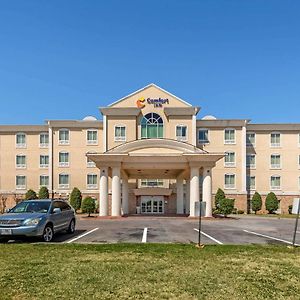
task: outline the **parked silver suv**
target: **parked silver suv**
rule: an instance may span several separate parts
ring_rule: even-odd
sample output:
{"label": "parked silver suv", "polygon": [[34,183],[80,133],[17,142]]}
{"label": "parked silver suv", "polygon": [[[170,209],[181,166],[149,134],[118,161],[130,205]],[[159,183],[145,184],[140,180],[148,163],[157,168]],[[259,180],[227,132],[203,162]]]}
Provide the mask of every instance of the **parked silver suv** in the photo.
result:
{"label": "parked silver suv", "polygon": [[48,242],[52,240],[55,233],[65,230],[69,233],[74,233],[75,229],[75,214],[74,210],[66,201],[57,199],[42,199],[38,200],[27,200],[21,202],[4,214],[0,216],[0,241],[4,242],[10,240],[23,237],[41,237],[43,241]]}

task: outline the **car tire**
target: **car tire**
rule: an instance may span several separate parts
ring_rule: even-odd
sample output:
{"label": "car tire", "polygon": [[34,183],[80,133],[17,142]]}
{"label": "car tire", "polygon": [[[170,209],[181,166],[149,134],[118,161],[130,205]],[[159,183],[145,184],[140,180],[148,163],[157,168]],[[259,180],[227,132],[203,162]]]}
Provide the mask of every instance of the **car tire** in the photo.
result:
{"label": "car tire", "polygon": [[0,243],[6,243],[10,240],[8,238],[0,238]]}
{"label": "car tire", "polygon": [[51,242],[53,238],[54,234],[53,227],[49,224],[47,224],[44,229],[42,237],[42,240],[45,242]]}
{"label": "car tire", "polygon": [[69,226],[67,230],[67,233],[72,234],[75,232],[75,221],[73,218],[70,222]]}

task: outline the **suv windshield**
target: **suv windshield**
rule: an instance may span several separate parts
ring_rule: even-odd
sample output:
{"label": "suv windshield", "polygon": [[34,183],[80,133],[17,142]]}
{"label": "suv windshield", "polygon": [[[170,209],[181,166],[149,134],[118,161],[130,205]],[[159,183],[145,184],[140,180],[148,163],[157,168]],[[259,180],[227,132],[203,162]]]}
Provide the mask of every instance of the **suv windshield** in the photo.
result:
{"label": "suv windshield", "polygon": [[10,210],[9,213],[47,213],[49,209],[51,202],[47,201],[23,201]]}

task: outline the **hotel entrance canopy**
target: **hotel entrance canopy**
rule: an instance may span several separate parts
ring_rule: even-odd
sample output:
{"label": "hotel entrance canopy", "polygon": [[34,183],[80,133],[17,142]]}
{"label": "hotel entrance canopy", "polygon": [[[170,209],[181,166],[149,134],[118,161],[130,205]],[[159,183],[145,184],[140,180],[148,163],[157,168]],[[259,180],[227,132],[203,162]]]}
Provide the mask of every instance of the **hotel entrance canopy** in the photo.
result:
{"label": "hotel entrance canopy", "polygon": [[[122,206],[124,215],[128,212],[128,179],[176,179],[177,197],[177,214],[183,214],[183,179],[189,183],[190,191],[190,197],[189,201],[190,209],[190,216],[195,216],[195,202],[200,201],[199,173],[201,168],[203,176],[203,201],[206,201],[206,216],[211,216],[212,212],[211,169],[215,166],[216,162],[224,156],[224,153],[211,153],[190,144],[184,142],[168,139],[161,138],[157,139],[144,139],[136,140],[119,145],[103,153],[88,153],[87,157],[94,162],[100,170],[100,216],[108,216],[108,176],[112,178],[112,207],[111,212],[112,216],[121,216],[121,193],[122,195]],[[122,180],[122,194],[121,191],[121,178]]]}

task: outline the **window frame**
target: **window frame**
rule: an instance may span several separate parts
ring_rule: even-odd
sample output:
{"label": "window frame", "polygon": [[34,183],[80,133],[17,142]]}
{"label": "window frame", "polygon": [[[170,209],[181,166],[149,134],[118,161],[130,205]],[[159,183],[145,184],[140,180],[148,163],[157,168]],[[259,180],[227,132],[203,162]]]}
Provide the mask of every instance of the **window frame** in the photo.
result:
{"label": "window frame", "polygon": [[[66,168],[70,166],[70,153],[67,151],[59,151],[58,156],[58,166],[60,167],[62,167]],[[68,156],[68,161],[66,162],[60,162],[60,154],[67,154]]]}
{"label": "window frame", "polygon": [[[279,175],[271,175],[270,178],[270,190],[273,190],[271,191],[276,190],[281,190],[281,176]],[[273,187],[272,184],[272,178],[276,178],[274,177],[278,177],[279,179],[280,184],[278,188],[278,185],[277,187]]]}
{"label": "window frame", "polygon": [[[187,142],[188,140],[188,126],[185,124],[177,124],[175,127],[175,132],[176,140],[178,141]],[[186,133],[185,137],[181,136],[183,135],[180,136],[177,136],[177,128],[180,127],[181,129],[181,133],[182,135],[182,129],[184,126]]]}
{"label": "window frame", "polygon": [[[48,148],[49,146],[49,132],[41,132],[39,135],[39,148]],[[48,136],[48,143],[41,143],[41,136],[44,135]]]}
{"label": "window frame", "polygon": [[[58,130],[58,144],[61,145],[70,145],[70,130],[67,128],[62,128]],[[61,140],[60,137],[60,132],[62,132],[63,131],[67,131],[68,133],[68,140]]]}
{"label": "window frame", "polygon": [[[89,168],[94,168],[96,167],[96,163],[92,161],[90,162],[89,163],[89,159],[86,155],[86,167]],[[94,154],[98,152],[95,151],[89,151],[85,154]]]}
{"label": "window frame", "polygon": [[[199,144],[207,144],[211,143],[209,141],[209,129],[207,128],[198,128],[197,135],[197,139]],[[201,140],[199,136],[199,132],[201,131],[207,131],[207,140]]]}
{"label": "window frame", "polygon": [[[27,182],[27,180],[26,175],[21,174],[17,174],[15,178],[15,182],[16,190],[26,190]],[[17,178],[19,177],[24,177],[24,185],[18,185],[17,182]]]}
{"label": "window frame", "polygon": [[[225,173],[224,176],[224,189],[228,190],[232,190],[236,189],[236,174],[234,173]],[[226,185],[226,176],[233,176],[234,180],[234,185]]]}
{"label": "window frame", "polygon": [[[253,191],[257,190],[256,189],[256,176],[254,175],[247,175],[247,185],[246,185],[248,190]],[[251,178],[254,178],[254,186],[251,186]]]}
{"label": "window frame", "polygon": [[[127,138],[127,132],[126,132],[127,130],[126,125],[122,124],[116,124],[114,127],[114,141],[117,142],[126,142]],[[122,136],[117,137],[116,134],[116,128],[122,128],[126,129],[124,131],[124,137]]]}
{"label": "window frame", "polygon": [[[69,189],[70,183],[70,174],[66,173],[60,173],[58,177],[59,177],[58,180],[58,185],[59,189]],[[60,181],[61,176],[68,176],[68,184],[61,184]]]}
{"label": "window frame", "polygon": [[[17,149],[26,148],[27,148],[27,137],[26,133],[23,132],[19,132],[15,134],[15,144]],[[24,137],[25,142],[21,144],[17,143],[17,140],[19,135],[24,135],[25,139]]]}
{"label": "window frame", "polygon": [[[39,159],[39,168],[44,169],[49,167],[49,154],[40,154]],[[41,164],[41,159],[42,155],[44,157],[48,157],[48,164]]]}
{"label": "window frame", "polygon": [[[282,169],[282,163],[281,154],[277,153],[271,153],[270,156],[270,169]],[[279,156],[279,161],[280,159],[279,167],[278,165],[276,166],[272,165],[272,156]]]}
{"label": "window frame", "polygon": [[[236,167],[236,155],[235,151],[233,151],[229,150],[231,151],[227,151],[225,152],[224,161],[224,167]],[[234,155],[234,161],[232,162],[226,162],[226,155],[230,153],[233,153]]]}
{"label": "window frame", "polygon": [[[149,112],[142,116],[142,117],[140,120],[139,127],[140,125],[140,139],[160,139],[165,137],[165,123],[163,117],[161,117],[161,115],[156,112]],[[156,137],[149,137],[148,134],[148,126],[151,125],[156,125],[157,135]],[[146,132],[146,136],[143,136],[143,129],[145,125]],[[160,130],[161,127],[162,129],[162,136],[159,136]],[[155,122],[152,121],[152,123],[150,123],[150,120],[155,120]],[[155,117],[153,116],[156,115]]]}
{"label": "window frame", "polygon": [[[98,175],[95,173],[88,173],[86,176],[86,186],[88,190],[94,190],[98,189]],[[96,176],[96,184],[89,184],[89,176]]]}
{"label": "window frame", "polygon": [[[256,169],[256,154],[252,153],[248,154],[246,154],[246,168],[255,169]],[[254,157],[254,164],[249,163],[248,165],[248,157]]]}
{"label": "window frame", "polygon": [[[16,163],[16,169],[26,169],[27,167],[27,158],[25,154],[16,154],[15,165]],[[18,157],[25,157],[25,163],[23,164],[18,164],[17,161]]]}
{"label": "window frame", "polygon": [[[98,145],[98,129],[92,128],[88,129],[86,131],[86,141],[87,145]],[[89,132],[96,132],[96,140],[89,140],[88,138]]]}
{"label": "window frame", "polygon": [[[246,146],[249,147],[255,147],[256,145],[256,133],[254,132],[249,131],[251,132],[246,132]],[[248,142],[248,135],[250,134],[254,134],[254,143]]]}
{"label": "window frame", "polygon": [[[281,132],[276,131],[272,131],[274,132],[271,132],[269,138],[270,138],[269,142],[270,140],[270,147],[273,148],[280,148],[282,143],[282,136]],[[274,144],[272,144],[272,134],[279,134],[279,145],[278,143]]]}
{"label": "window frame", "polygon": [[[39,177],[39,185],[40,189],[41,187],[45,187],[49,188],[49,175],[47,174],[40,174]],[[41,185],[41,177],[47,177],[48,179],[48,185]]]}
{"label": "window frame", "polygon": [[[224,131],[224,144],[227,145],[235,145],[236,143],[236,129],[234,128],[225,128]],[[234,140],[226,140],[226,131],[229,131],[230,130],[234,131]]]}

